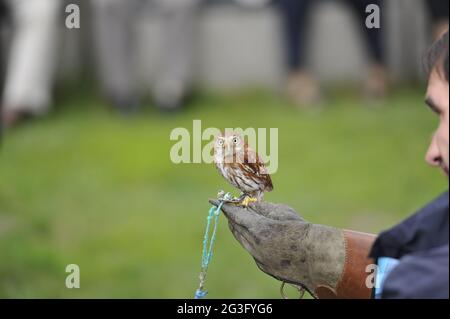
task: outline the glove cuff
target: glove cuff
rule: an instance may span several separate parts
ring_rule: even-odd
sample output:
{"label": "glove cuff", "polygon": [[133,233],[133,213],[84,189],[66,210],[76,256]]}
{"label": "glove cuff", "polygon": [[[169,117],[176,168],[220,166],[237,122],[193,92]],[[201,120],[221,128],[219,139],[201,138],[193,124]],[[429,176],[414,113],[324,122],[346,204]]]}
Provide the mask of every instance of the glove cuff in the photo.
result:
{"label": "glove cuff", "polygon": [[345,248],[345,260],[343,270],[339,280],[335,288],[325,285],[318,285],[315,289],[314,293],[317,298],[322,299],[332,299],[337,298],[342,299],[346,298],[357,299],[370,299],[372,294],[372,289],[366,286],[366,281],[368,274],[366,271],[367,266],[374,263],[374,260],[368,257],[371,248],[376,236],[372,234],[364,233],[348,230],[342,230]]}

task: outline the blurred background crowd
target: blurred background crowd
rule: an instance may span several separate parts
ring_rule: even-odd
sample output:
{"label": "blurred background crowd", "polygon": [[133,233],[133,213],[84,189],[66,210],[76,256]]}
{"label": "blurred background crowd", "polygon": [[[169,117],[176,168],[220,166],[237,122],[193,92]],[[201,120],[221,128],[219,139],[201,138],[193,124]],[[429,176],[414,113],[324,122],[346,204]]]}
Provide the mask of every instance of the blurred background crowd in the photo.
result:
{"label": "blurred background crowd", "polygon": [[[202,119],[202,128],[278,128],[278,170],[272,177],[275,189],[264,199],[293,206],[306,220],[335,227],[377,233],[400,221],[448,187],[448,183],[437,170],[427,167],[423,158],[437,120],[423,104],[426,80],[422,71],[422,55],[435,37],[448,27],[448,0],[50,0],[0,0],[0,122],[5,132],[0,149],[0,297],[82,297],[191,298],[197,286],[201,249],[209,198],[222,189],[233,192],[211,164],[174,164],[170,159],[172,129],[182,127],[191,131],[194,119]],[[250,256],[235,241],[223,219],[219,225],[215,251],[208,275],[207,287],[211,298],[279,298],[279,283],[258,270]],[[368,3],[381,6],[381,29],[366,29],[366,7]],[[80,265],[81,289],[68,289],[65,285],[67,264]],[[66,27],[66,5],[74,3],[80,7],[80,29]]]}
{"label": "blurred background crowd", "polygon": [[[430,40],[448,27],[448,1],[434,0],[417,0],[386,2],[379,0],[314,1],[310,0],[132,0],[101,0],[79,1],[81,9],[81,28],[77,30],[65,28],[65,6],[75,1],[47,0],[0,0],[1,15],[2,65],[0,73],[2,81],[2,121],[4,126],[12,126],[23,119],[47,114],[52,104],[55,85],[63,83],[62,73],[74,77],[87,74],[97,82],[105,99],[123,114],[134,113],[140,108],[142,95],[152,96],[155,106],[164,111],[180,109],[203,71],[203,78],[221,86],[235,86],[266,84],[281,87],[288,98],[299,106],[313,106],[323,100],[319,73],[333,73],[319,64],[339,63],[344,69],[354,69],[334,76],[334,82],[339,83],[348,79],[348,73],[361,82],[360,90],[366,97],[377,98],[385,96],[394,77],[389,66],[397,59],[405,60],[425,46]],[[382,28],[363,28],[367,16],[366,7],[370,4],[375,4],[382,8]],[[335,37],[339,37],[340,45],[334,48]]]}

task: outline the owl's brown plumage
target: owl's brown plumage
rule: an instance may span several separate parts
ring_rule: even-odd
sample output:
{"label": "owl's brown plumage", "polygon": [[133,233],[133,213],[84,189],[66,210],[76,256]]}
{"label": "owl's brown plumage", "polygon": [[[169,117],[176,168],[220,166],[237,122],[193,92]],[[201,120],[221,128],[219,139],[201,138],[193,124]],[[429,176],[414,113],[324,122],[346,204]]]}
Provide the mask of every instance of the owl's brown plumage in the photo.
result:
{"label": "owl's brown plumage", "polygon": [[239,134],[235,133],[224,135],[217,135],[214,146],[214,162],[221,175],[231,184],[242,191],[246,195],[261,200],[264,192],[269,192],[273,190],[273,186],[271,178],[267,171],[264,163],[259,156],[243,139]]}

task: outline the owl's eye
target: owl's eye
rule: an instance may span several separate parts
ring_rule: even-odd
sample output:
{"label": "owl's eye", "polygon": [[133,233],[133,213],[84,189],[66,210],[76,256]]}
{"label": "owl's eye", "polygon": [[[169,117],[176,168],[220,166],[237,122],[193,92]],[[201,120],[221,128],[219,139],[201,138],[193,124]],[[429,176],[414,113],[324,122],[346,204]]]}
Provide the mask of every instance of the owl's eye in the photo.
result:
{"label": "owl's eye", "polygon": [[233,143],[236,144],[238,143],[238,138],[236,137],[233,138]]}
{"label": "owl's eye", "polygon": [[222,146],[224,143],[225,142],[221,139],[218,140],[218,145]]}

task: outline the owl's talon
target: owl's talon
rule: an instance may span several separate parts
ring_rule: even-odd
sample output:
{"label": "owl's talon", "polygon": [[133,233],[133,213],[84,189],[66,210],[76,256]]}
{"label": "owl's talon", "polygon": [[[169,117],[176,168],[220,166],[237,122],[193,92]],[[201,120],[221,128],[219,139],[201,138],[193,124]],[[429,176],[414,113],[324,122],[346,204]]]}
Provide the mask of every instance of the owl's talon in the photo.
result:
{"label": "owl's talon", "polygon": [[257,198],[252,197],[248,196],[245,196],[245,197],[239,204],[244,207],[248,207],[251,203],[257,202]]}
{"label": "owl's talon", "polygon": [[246,197],[247,199],[248,195],[244,193],[243,193],[237,198],[235,199],[239,202],[242,202]]}

